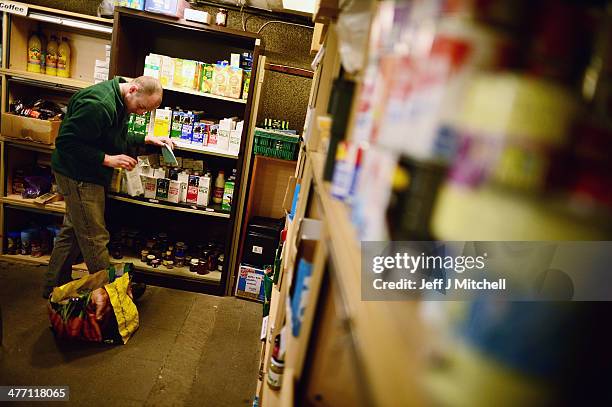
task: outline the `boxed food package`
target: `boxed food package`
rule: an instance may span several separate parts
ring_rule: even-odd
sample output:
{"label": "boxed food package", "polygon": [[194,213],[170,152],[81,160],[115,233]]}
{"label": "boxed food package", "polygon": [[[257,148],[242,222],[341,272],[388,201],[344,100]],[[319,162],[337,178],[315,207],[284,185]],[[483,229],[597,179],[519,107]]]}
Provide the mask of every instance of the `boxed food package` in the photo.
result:
{"label": "boxed food package", "polygon": [[213,65],[204,63],[200,74],[200,78],[199,91],[206,93],[212,93],[214,70]]}
{"label": "boxed food package", "polygon": [[61,121],[44,120],[21,116],[9,113],[2,113],[1,128],[2,135],[6,137],[26,139],[46,144],[53,144],[58,134],[61,123]]}
{"label": "boxed food package", "polygon": [[141,179],[143,184],[144,192],[144,197],[150,199],[155,199],[156,195],[157,187],[157,179],[151,176],[141,175]]}
{"label": "boxed food package", "polygon": [[186,202],[190,204],[197,204],[198,193],[199,189],[199,177],[194,175],[190,175],[189,178],[188,182],[187,191]]}
{"label": "boxed food package", "polygon": [[139,168],[138,167],[134,169],[129,171],[124,171],[125,175],[126,187],[128,195],[135,197],[144,194],[144,190],[141,179],[140,174]]}
{"label": "boxed food package", "polygon": [[172,86],[174,81],[174,73],[175,65],[174,58],[167,56],[162,56],[160,78],[160,80],[162,87]]}
{"label": "boxed food package", "polygon": [[243,71],[241,68],[231,67],[229,68],[228,83],[226,90],[225,96],[238,99],[241,97],[243,89]]}
{"label": "boxed food package", "polygon": [[182,132],[182,128],[184,120],[184,113],[180,111],[173,111],[172,116],[172,120],[170,133],[170,137],[175,138],[181,138]]}
{"label": "boxed food package", "polygon": [[166,178],[158,178],[157,180],[156,199],[160,200],[164,200],[164,201],[168,199],[168,196],[170,180]]}
{"label": "boxed food package", "polygon": [[244,71],[243,87],[242,94],[242,99],[248,99],[251,75],[251,71]]}
{"label": "boxed food package", "polygon": [[244,122],[242,120],[236,124],[236,128],[230,131],[229,146],[228,153],[234,155],[239,155]]}
{"label": "boxed food package", "polygon": [[168,202],[175,203],[179,203],[180,201],[181,189],[181,182],[180,182],[176,180],[171,180],[169,184],[168,195],[168,199],[167,197]]}
{"label": "boxed food package", "polygon": [[170,128],[172,117],[172,110],[167,108],[165,109],[156,109],[155,114],[153,133],[154,136],[160,136],[165,137],[169,136],[170,132]]}
{"label": "boxed food package", "polygon": [[145,0],[115,0],[113,5],[120,7],[125,7],[140,10],[144,10],[145,2]]}
{"label": "boxed food package", "polygon": [[192,140],[192,144],[198,145],[202,145],[203,143],[202,126],[200,122],[196,122],[198,123],[194,123],[193,127]]}
{"label": "boxed food package", "polygon": [[182,79],[181,86],[187,88],[192,89],[196,89],[196,74],[198,65],[196,61],[190,60],[183,60],[182,71]]}
{"label": "boxed food package", "polygon": [[178,58],[174,58],[174,72],[173,83],[172,81],[173,86],[179,87],[182,86],[183,78],[182,74],[183,72],[183,59]]}
{"label": "boxed food package", "polygon": [[230,69],[228,65],[222,64],[215,64],[213,68],[213,83],[211,93],[217,95],[224,96],[226,95],[229,84]]}
{"label": "boxed food package", "polygon": [[145,10],[150,12],[162,14],[178,18],[184,18],[184,10],[190,8],[189,3],[185,0],[146,0],[145,6]]}
{"label": "boxed food package", "polygon": [[256,300],[260,302],[264,302],[264,270],[245,265],[240,265],[235,295],[238,297]]}
{"label": "boxed food package", "polygon": [[145,65],[143,75],[153,77],[158,79],[160,78],[160,74],[162,62],[162,56],[155,54],[150,54],[145,57]]}
{"label": "boxed food package", "polygon": [[211,178],[209,172],[203,176],[199,177],[198,186],[197,205],[203,207],[208,206],[210,197]]}

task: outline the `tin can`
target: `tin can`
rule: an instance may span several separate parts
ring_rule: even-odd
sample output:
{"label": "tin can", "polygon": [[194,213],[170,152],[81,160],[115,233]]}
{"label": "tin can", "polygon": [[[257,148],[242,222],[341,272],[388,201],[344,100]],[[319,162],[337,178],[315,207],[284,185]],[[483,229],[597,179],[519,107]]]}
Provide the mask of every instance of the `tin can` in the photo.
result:
{"label": "tin can", "polygon": [[148,265],[152,265],[152,263],[155,259],[156,261],[156,256],[152,254],[148,254],[150,255],[147,255],[146,261]]}
{"label": "tin can", "polygon": [[165,266],[165,267],[169,269],[173,269],[174,267],[174,261],[170,260],[167,260]]}

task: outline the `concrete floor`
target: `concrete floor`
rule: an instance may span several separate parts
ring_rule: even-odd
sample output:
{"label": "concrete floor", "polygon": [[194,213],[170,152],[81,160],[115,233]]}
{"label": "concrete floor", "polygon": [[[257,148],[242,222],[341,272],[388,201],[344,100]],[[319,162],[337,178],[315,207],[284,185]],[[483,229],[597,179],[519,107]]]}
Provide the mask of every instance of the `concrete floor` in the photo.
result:
{"label": "concrete floor", "polygon": [[217,297],[149,286],[138,304],[141,327],[125,346],[113,346],[82,343],[68,344],[56,341],[50,330],[44,301],[40,295],[44,268],[4,262],[0,262],[0,305],[2,312],[4,331],[3,346],[0,350],[0,385],[70,385],[70,404],[94,406],[249,406],[256,389],[260,348],[261,305],[228,297]]}

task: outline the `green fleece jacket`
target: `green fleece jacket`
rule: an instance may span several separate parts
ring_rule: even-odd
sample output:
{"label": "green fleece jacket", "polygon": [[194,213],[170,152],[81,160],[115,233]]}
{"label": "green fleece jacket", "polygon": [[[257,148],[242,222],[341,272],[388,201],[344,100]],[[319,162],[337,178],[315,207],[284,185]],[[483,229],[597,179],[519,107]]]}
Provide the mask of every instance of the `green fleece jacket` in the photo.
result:
{"label": "green fleece jacket", "polygon": [[79,91],[70,99],[65,117],[62,122],[56,142],[56,147],[52,155],[52,167],[54,171],[75,180],[93,183],[105,186],[109,185],[112,177],[113,169],[109,167],[103,166],[104,155],[124,154],[130,145],[144,143],[144,136],[133,136],[127,134],[127,123],[128,115],[120,91],[119,83],[126,82],[123,78],[116,78],[100,83]]}

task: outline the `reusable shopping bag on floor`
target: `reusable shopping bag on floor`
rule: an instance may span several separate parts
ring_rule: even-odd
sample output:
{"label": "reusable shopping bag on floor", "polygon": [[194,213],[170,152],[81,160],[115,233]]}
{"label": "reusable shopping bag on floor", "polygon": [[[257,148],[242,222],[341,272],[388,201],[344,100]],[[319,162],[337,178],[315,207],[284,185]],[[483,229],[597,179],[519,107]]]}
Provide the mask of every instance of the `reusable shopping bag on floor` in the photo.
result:
{"label": "reusable shopping bag on floor", "polygon": [[90,274],[54,289],[48,304],[49,317],[53,331],[58,338],[96,342],[115,343],[126,343],[139,326],[139,318],[137,309],[132,299],[131,286],[131,277],[132,263],[111,265],[109,269]]}

